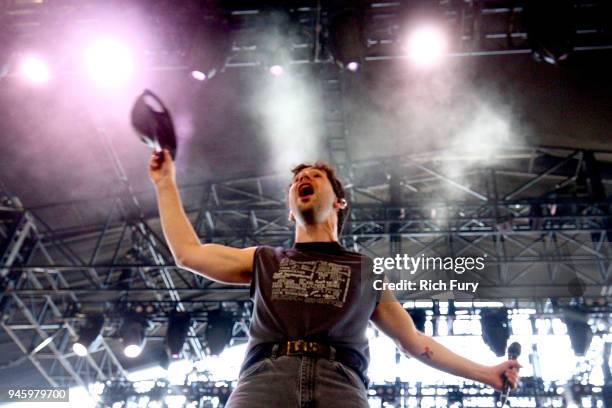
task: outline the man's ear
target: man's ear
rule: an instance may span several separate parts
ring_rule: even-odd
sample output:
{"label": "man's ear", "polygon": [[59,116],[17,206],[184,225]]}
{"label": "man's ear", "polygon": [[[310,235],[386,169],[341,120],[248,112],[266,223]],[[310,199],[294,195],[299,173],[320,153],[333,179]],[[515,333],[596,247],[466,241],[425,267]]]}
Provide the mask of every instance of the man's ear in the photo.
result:
{"label": "man's ear", "polygon": [[288,220],[292,222],[295,222],[295,218],[292,212],[290,211],[289,213]]}
{"label": "man's ear", "polygon": [[348,205],[348,202],[346,201],[347,200],[343,198],[336,201],[335,207],[342,210],[346,209]]}

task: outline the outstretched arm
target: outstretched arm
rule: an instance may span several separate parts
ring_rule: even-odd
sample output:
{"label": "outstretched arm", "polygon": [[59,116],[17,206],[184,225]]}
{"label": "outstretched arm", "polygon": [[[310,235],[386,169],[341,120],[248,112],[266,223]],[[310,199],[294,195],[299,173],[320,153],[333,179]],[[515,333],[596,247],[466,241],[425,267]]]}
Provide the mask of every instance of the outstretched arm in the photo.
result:
{"label": "outstretched arm", "polygon": [[486,366],[472,361],[456,354],[433,339],[417,330],[410,316],[397,301],[385,301],[378,304],[371,318],[380,330],[394,340],[402,352],[406,353],[431,366],[446,372],[459,376],[484,383],[500,391],[504,385],[504,378],[507,378],[511,386],[515,388],[518,381],[518,370],[520,366],[517,361],[509,360],[494,366]]}
{"label": "outstretched arm", "polygon": [[247,284],[251,281],[253,260],[256,247],[241,249],[215,244],[201,244],[197,235],[184,211],[176,184],[174,164],[168,150],[161,152],[165,157],[161,165],[156,153],[152,155],[149,165],[149,175],[155,186],[163,232],[177,265],[211,279],[225,283]]}

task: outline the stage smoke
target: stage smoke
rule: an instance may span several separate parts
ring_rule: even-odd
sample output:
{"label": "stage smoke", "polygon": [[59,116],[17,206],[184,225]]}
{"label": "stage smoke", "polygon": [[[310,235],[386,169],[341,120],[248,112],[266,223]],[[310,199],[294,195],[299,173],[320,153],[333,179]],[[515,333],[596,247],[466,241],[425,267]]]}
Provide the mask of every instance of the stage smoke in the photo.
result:
{"label": "stage smoke", "polygon": [[325,123],[321,110],[324,106],[324,102],[320,100],[316,87],[311,86],[314,82],[305,72],[299,75],[291,71],[283,70],[282,75],[268,75],[255,86],[252,103],[255,118],[259,120],[268,146],[269,156],[266,161],[270,164],[268,170],[289,175],[290,168],[304,161],[315,161],[326,157],[322,148],[323,131]]}

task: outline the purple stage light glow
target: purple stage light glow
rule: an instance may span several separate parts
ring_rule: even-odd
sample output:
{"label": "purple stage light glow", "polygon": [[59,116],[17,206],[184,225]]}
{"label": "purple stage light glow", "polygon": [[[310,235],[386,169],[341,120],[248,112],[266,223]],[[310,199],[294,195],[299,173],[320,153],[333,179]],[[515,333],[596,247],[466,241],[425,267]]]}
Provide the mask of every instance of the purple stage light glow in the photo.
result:
{"label": "purple stage light glow", "polygon": [[440,62],[447,50],[447,39],[443,30],[435,25],[423,25],[416,28],[410,32],[407,38],[406,49],[409,59],[416,65],[422,67],[430,67]]}
{"label": "purple stage light glow", "polygon": [[32,56],[28,56],[23,59],[20,68],[20,74],[27,80],[31,82],[36,84],[40,84],[48,82],[50,78],[50,72],[48,67],[46,63],[40,59]]}
{"label": "purple stage light glow", "polygon": [[85,58],[86,69],[91,79],[101,85],[112,87],[123,85],[129,80],[133,72],[134,66],[134,60],[132,54],[126,45],[114,39],[106,38],[94,42],[86,49]]}

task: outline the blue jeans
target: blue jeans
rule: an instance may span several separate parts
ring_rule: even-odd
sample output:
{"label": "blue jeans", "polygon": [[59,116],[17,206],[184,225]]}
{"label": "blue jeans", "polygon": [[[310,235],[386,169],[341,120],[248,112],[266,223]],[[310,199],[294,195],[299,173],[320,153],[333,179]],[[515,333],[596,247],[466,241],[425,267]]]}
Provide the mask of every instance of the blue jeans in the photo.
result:
{"label": "blue jeans", "polygon": [[224,407],[229,408],[332,408],[336,407],[369,408],[366,387],[356,372],[337,361],[321,358],[302,356],[281,356],[276,358],[266,358],[251,365],[240,374],[238,384]]}

